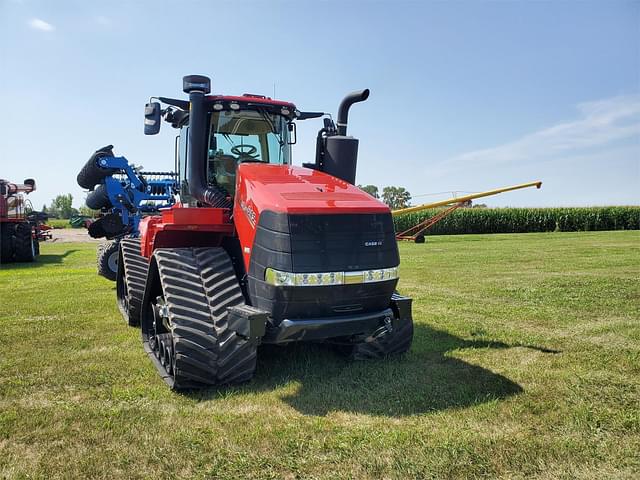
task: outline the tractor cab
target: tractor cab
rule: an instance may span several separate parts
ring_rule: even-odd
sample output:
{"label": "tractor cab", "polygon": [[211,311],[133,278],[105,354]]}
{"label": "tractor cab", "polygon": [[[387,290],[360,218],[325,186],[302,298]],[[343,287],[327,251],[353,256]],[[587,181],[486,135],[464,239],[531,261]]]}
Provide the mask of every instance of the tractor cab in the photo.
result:
{"label": "tractor cab", "polygon": [[[234,197],[236,185],[236,173],[239,164],[248,162],[281,165],[291,165],[291,146],[295,141],[295,126],[293,122],[298,112],[293,104],[258,95],[246,94],[241,96],[211,95],[204,97],[204,110],[198,113],[203,119],[205,140],[206,144],[203,157],[196,156],[198,165],[192,166],[200,170],[208,188],[220,191],[222,197]],[[194,114],[189,109],[189,105],[179,100],[163,98],[161,100],[172,105],[167,109],[162,111],[165,121],[180,129],[179,144],[176,154],[176,169],[179,175],[181,200],[184,203],[195,203],[191,195],[188,181],[189,173],[189,147],[192,143],[189,117]],[[150,103],[148,121],[153,122],[152,116],[156,115],[159,128],[160,108]],[[157,133],[158,128],[153,128],[148,134]],[[221,200],[218,206],[226,206]]]}
{"label": "tractor cab", "polygon": [[238,165],[245,162],[262,163],[281,165],[291,165],[291,147],[289,127],[290,123],[286,116],[261,109],[245,109],[231,110],[225,110],[213,111],[210,116],[208,135],[207,168],[207,183],[211,186],[215,185],[225,190],[231,196],[235,194],[236,173]]}

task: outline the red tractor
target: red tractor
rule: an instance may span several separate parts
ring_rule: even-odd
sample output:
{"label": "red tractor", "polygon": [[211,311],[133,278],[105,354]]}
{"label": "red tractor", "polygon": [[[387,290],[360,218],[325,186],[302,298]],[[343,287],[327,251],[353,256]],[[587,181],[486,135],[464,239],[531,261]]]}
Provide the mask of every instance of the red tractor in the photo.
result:
{"label": "red tractor", "polygon": [[0,259],[1,263],[16,262],[33,262],[39,253],[38,235],[33,226],[32,222],[27,218],[26,203],[23,193],[28,194],[35,190],[35,181],[31,179],[25,179],[23,184],[16,184],[0,178]]}
{"label": "red tractor", "polygon": [[[194,75],[183,78],[183,91],[189,95],[189,101],[160,97],[145,107],[145,134],[157,134],[162,117],[180,131],[176,154],[176,169],[179,179],[175,205],[141,221],[139,238],[121,240],[116,290],[119,308],[128,324],[141,327],[144,347],[161,376],[172,389],[188,389],[250,380],[256,368],[257,348],[260,344],[283,344],[294,341],[329,342],[351,358],[379,358],[408,351],[412,341],[411,299],[397,294],[399,256],[390,208],[354,186],[358,140],[346,134],[349,106],[367,99],[369,90],[351,93],[341,103],[336,124],[327,116],[318,135],[315,162],[300,167],[291,165],[291,145],[295,143],[296,121],[327,115],[320,112],[300,112],[294,104],[257,95],[230,96],[210,95],[210,79]],[[89,184],[107,175],[105,153],[98,150],[81,171]]]}

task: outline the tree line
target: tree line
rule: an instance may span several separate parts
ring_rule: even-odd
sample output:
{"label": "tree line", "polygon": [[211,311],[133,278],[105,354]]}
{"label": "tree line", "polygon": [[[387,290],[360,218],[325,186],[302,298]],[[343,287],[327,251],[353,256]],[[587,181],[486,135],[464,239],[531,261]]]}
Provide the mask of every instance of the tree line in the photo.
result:
{"label": "tree line", "polygon": [[84,205],[78,209],[77,209],[72,206],[73,200],[73,195],[69,193],[67,194],[61,194],[56,196],[51,202],[50,206],[44,205],[42,207],[42,212],[47,214],[51,217],[64,219],[68,219],[77,215],[92,216],[95,212]]}
{"label": "tree line", "polygon": [[411,194],[404,187],[390,186],[383,187],[382,195],[380,195],[378,187],[374,185],[358,185],[359,188],[373,197],[381,200],[390,207],[391,210],[395,210],[405,208],[411,206]]}

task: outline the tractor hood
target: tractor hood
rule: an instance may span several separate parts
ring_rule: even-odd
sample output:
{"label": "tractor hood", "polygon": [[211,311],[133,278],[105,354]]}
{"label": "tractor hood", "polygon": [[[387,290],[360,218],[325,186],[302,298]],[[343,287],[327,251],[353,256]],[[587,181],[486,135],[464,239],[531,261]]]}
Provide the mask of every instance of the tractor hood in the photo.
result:
{"label": "tractor hood", "polygon": [[267,269],[298,274],[325,272],[365,272],[396,268],[400,263],[391,213],[387,206],[351,184],[324,173],[301,167],[246,163],[239,166],[233,215],[247,275],[247,290],[253,306],[269,312],[275,322],[288,318],[307,318],[379,311],[386,309],[397,283],[397,276],[384,281],[308,288],[300,287],[283,288],[268,283],[266,279]]}
{"label": "tractor hood", "polygon": [[354,186],[337,178],[315,170],[296,166],[243,163],[238,167],[238,182],[239,200],[246,206],[249,202],[255,209],[256,216],[265,210],[290,214],[361,213],[389,213],[388,206]]}

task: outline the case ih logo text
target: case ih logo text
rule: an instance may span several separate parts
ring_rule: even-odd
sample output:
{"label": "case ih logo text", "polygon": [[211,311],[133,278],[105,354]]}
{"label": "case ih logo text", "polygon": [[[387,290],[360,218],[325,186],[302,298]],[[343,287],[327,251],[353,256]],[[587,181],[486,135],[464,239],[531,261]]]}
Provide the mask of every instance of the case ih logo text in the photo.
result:
{"label": "case ih logo text", "polygon": [[381,246],[383,245],[383,241],[379,240],[381,241],[365,241],[364,244],[365,247]]}
{"label": "case ih logo text", "polygon": [[243,211],[247,217],[247,218],[252,226],[255,227],[256,223],[256,215],[253,209],[250,208],[244,201],[245,200],[241,200],[240,203],[240,207]]}

